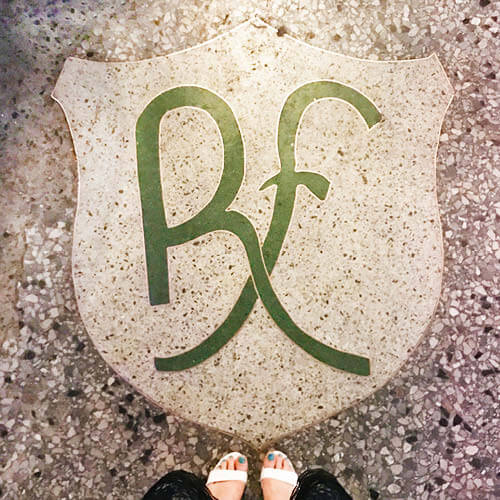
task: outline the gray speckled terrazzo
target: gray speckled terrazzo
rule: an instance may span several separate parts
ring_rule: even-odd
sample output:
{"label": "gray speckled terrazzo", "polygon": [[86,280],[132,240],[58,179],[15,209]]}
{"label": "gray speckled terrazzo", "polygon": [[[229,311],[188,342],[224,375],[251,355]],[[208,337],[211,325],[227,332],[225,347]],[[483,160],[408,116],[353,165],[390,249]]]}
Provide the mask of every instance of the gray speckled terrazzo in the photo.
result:
{"label": "gray speckled terrazzo", "polygon": [[[0,297],[1,347],[0,498],[137,498],[164,472],[179,467],[205,475],[221,453],[236,448],[246,452],[255,471],[259,458],[257,452],[236,439],[165,414],[117,378],[98,355],[80,321],[71,280],[71,244],[76,196],[76,165],[67,128],[59,107],[48,98],[65,59],[71,55],[100,60],[137,60],[186,48],[221,34],[256,13],[274,27],[310,44],[347,55],[384,60],[425,57],[435,51],[453,85],[456,95],[445,117],[437,159],[438,198],[443,228],[445,260],[442,295],[430,332],[395,378],[361,404],[274,444],[288,454],[300,471],[315,464],[334,472],[356,498],[429,499],[492,499],[498,496],[497,483],[498,388],[499,258],[498,218],[500,214],[498,154],[498,3],[482,0],[462,2],[358,2],[314,2],[298,9],[296,3],[275,1],[264,8],[252,2],[212,2],[195,7],[194,3],[143,2],[140,6],[118,2],[11,2],[1,6],[2,87],[1,172],[2,293]],[[247,499],[259,496],[255,472],[246,493]]]}

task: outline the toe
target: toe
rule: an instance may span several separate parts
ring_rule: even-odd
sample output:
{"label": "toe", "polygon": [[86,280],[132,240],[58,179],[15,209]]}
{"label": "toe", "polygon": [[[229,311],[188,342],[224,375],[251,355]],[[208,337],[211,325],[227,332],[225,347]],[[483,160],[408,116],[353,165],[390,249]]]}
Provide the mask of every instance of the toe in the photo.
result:
{"label": "toe", "polygon": [[287,458],[285,458],[283,463],[283,467],[282,468],[286,470],[294,471],[293,465],[292,465],[291,461]]}
{"label": "toe", "polygon": [[222,469],[223,470],[227,469],[228,465],[228,463],[227,459],[225,459],[219,464],[218,468]]}
{"label": "toe", "polygon": [[231,457],[227,459],[227,469],[229,470],[233,470],[235,469],[234,458],[235,457]]}
{"label": "toe", "polygon": [[248,469],[248,465],[246,457],[242,455],[239,455],[236,459],[235,464],[235,468],[238,470],[247,471]]}
{"label": "toe", "polygon": [[289,458],[281,452],[277,452],[275,451],[271,453],[273,453],[275,457],[274,464],[274,468],[294,471],[294,468]]}
{"label": "toe", "polygon": [[266,455],[264,459],[263,466],[266,468],[275,468],[277,463],[278,455],[273,451],[269,451]]}

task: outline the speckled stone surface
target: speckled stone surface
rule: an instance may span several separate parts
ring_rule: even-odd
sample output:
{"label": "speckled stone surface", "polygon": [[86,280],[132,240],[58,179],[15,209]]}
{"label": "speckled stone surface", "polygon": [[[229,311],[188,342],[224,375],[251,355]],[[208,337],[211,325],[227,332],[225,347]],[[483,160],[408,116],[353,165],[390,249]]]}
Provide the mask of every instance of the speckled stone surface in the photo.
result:
{"label": "speckled stone surface", "polygon": [[299,471],[318,464],[334,473],[356,499],[498,499],[498,339],[500,283],[499,199],[498,36],[498,2],[480,0],[431,2],[426,0],[407,1],[285,2],[222,1],[177,3],[151,0],[132,2],[47,1],[43,2],[14,1],[1,4],[0,149],[1,186],[0,207],[0,335],[2,339],[0,369],[0,498],[64,499],[75,498],[138,499],[159,476],[177,467],[205,475],[222,453],[237,448],[248,455],[251,472],[246,498],[258,498],[259,453],[239,439],[174,416],[146,400],[107,366],[91,342],[78,313],[71,277],[71,246],[76,203],[77,169],[72,143],[63,113],[49,96],[68,56],[105,61],[135,61],[191,47],[228,31],[256,13],[282,33],[321,48],[356,57],[381,60],[422,58],[436,52],[456,94],[444,118],[437,158],[437,189],[444,241],[443,291],[429,333],[392,380],[363,402],[273,444],[290,456]]}
{"label": "speckled stone surface", "polygon": [[[106,361],[125,379],[159,405],[183,417],[236,434],[257,446],[338,412],[381,387],[406,360],[428,325],[440,295],[443,254],[435,181],[435,155],[442,121],[453,92],[436,56],[412,61],[374,62],[346,57],[305,45],[255,18],[218,38],[178,54],[132,63],[99,63],[77,59],[67,60],[53,94],[64,110],[70,126],[79,166],[79,198],[73,242],[73,274],[79,311],[88,332]],[[153,356],[172,356],[201,344],[226,318],[234,306],[250,273],[243,245],[234,234],[218,230],[167,250],[169,274],[170,303],[154,306],[149,304],[135,137],[137,120],[146,106],[164,90],[192,84],[215,93],[229,104],[241,128],[245,149],[245,175],[231,208],[250,218],[262,243],[268,231],[275,203],[275,189],[259,191],[260,185],[280,171],[276,144],[278,120],[286,98],[305,83],[331,79],[358,90],[376,106],[383,118],[370,130],[353,107],[337,99],[320,99],[305,110],[295,140],[296,171],[318,172],[330,181],[329,193],[323,202],[300,185],[288,232],[270,281],[279,298],[296,323],[323,344],[370,359],[371,376],[352,375],[317,361],[284,336],[259,301],[235,337],[207,361],[187,370],[164,373],[154,369]],[[196,216],[217,191],[223,163],[222,143],[215,124],[208,112],[182,107],[165,115],[160,125],[160,170],[167,225],[172,228]]]}

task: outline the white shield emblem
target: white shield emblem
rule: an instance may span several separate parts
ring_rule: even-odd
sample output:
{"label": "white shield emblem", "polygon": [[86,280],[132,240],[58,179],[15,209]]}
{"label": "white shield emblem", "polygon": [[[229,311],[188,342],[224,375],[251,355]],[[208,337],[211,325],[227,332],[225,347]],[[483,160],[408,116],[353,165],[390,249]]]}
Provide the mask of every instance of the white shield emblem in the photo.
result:
{"label": "white shield emblem", "polygon": [[73,277],[81,317],[99,352],[116,371],[155,403],[185,418],[237,434],[257,446],[338,412],[380,388],[401,366],[422,337],[439,300],[443,262],[442,238],[436,194],[435,158],[443,116],[453,92],[436,55],[416,60],[383,62],[355,59],[312,47],[277,32],[259,20],[252,20],[209,42],[181,52],[138,62],[101,63],[70,58],[66,63],[53,94],[64,110],[71,130],[78,162],[79,190],[73,249]]}

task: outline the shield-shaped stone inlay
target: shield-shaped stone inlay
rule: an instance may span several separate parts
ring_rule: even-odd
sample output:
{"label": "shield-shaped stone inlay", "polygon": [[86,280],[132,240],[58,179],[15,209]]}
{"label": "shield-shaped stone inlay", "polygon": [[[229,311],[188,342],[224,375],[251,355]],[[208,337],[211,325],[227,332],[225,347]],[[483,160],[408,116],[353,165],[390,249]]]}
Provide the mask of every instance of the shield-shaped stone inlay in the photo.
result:
{"label": "shield-shaped stone inlay", "polygon": [[439,299],[443,262],[442,237],[436,193],[435,160],[442,120],[453,92],[436,55],[416,60],[381,62],[357,59],[321,50],[278,33],[260,20],[252,20],[215,39],[185,51],[137,62],[102,63],[69,58],[52,94],[64,109],[72,134],[78,162],[79,186],[73,249],[73,276],[80,313],[88,332],[104,359],[121,375],[155,403],[187,419],[237,434],[257,446],[341,411],[381,387],[398,370],[424,335]]}

